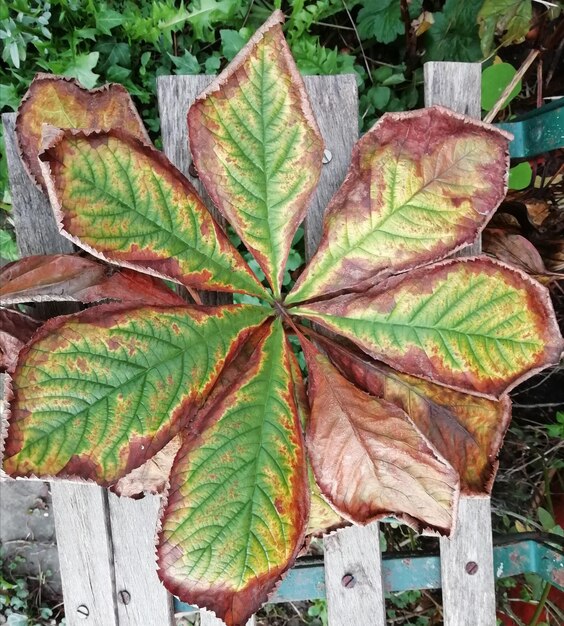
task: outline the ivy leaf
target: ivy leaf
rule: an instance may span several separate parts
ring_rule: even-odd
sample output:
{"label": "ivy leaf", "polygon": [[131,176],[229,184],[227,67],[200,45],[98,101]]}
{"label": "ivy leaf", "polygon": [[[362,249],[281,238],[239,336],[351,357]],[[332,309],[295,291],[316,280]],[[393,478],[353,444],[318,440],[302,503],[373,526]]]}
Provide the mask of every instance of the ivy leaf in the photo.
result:
{"label": "ivy leaf", "polygon": [[125,18],[121,13],[109,8],[103,3],[96,12],[96,29],[106,35],[111,35],[112,29],[123,24]]}
{"label": "ivy leaf", "polygon": [[15,85],[11,83],[0,83],[0,109],[10,109],[15,111],[19,107],[20,98]]}
{"label": "ivy leaf", "polygon": [[99,52],[93,52],[86,54],[81,54],[75,55],[71,61],[65,65],[62,74],[65,76],[77,79],[86,89],[90,89],[95,86],[99,77],[99,74],[95,74],[92,70],[96,67],[99,56]]}
{"label": "ivy leaf", "polygon": [[238,31],[230,29],[221,29],[220,34],[222,45],[222,55],[230,62],[244,46],[249,39],[242,36]]}
{"label": "ivy leaf", "polygon": [[536,371],[558,362],[564,347],[547,290],[520,271],[484,257],[445,261],[386,281],[364,294],[353,294],[292,309],[293,314],[303,315],[351,340],[370,355],[405,373],[475,394],[497,398]]}
{"label": "ivy leaf", "polygon": [[211,309],[203,307],[153,307],[133,308],[120,305],[102,305],[71,316],[54,318],[45,324],[21,354],[13,379],[13,402],[4,458],[4,470],[13,476],[56,476],[89,478],[103,485],[110,485],[154,455],[184,427],[192,412],[200,407],[224,367],[234,355],[252,328],[262,323],[268,313],[264,308],[242,305]]}
{"label": "ivy leaf", "polygon": [[175,75],[196,75],[200,73],[200,65],[196,57],[188,51],[186,50],[183,56],[174,56],[169,54],[171,60],[175,66]]}
{"label": "ivy leaf", "polygon": [[42,125],[47,124],[57,128],[93,128],[104,129],[116,127],[128,132],[148,142],[150,141],[142,122],[128,93],[121,85],[106,85],[94,91],[86,91],[76,81],[37,73],[19,107],[16,123],[17,138],[24,165],[34,180],[44,184],[37,156],[40,150],[42,135]]}
{"label": "ivy leaf", "polygon": [[159,152],[130,135],[116,130],[104,133],[67,130],[58,132],[40,156],[43,171],[50,197],[64,234],[83,248],[102,259],[176,281],[192,288],[242,292],[262,296],[266,294],[238,253],[209,213],[189,181]]}
{"label": "ivy leaf", "polygon": [[0,270],[0,296],[5,307],[21,303],[52,301],[69,301],[87,303],[93,303],[108,300],[130,303],[168,305],[184,305],[185,301],[156,278],[125,269],[118,271],[94,260],[74,255],[43,255],[27,257],[17,262],[6,265]]}
{"label": "ivy leaf", "polygon": [[229,67],[196,99],[188,114],[189,136],[194,161],[202,181],[215,204],[227,219],[261,266],[277,299],[280,295],[285,265],[293,236],[303,219],[321,171],[323,143],[300,77],[282,33],[283,15],[278,10],[253,36],[236,64]]}
{"label": "ivy leaf", "polygon": [[97,44],[96,49],[101,55],[101,59],[99,66],[100,71],[107,74],[114,66],[119,66],[129,70],[131,67],[131,49],[129,44],[121,42],[111,41],[103,41]]}
{"label": "ivy leaf", "polygon": [[386,44],[394,41],[398,36],[404,32],[404,26],[401,15],[400,1],[395,0],[365,0],[363,8],[359,12],[357,17],[358,33],[362,39],[366,39],[375,38],[378,42]]}
{"label": "ivy leaf", "polygon": [[325,214],[322,237],[318,250],[285,302],[292,303],[348,289],[361,291],[386,275],[442,258],[474,241],[505,195],[505,174],[509,164],[507,136],[493,127],[475,122],[438,106],[414,112],[385,115],[355,146],[349,171],[344,182],[333,198]]}
{"label": "ivy leaf", "polygon": [[0,228],[0,256],[7,261],[14,261],[19,257],[19,253],[17,245],[14,239],[9,231]]}
{"label": "ivy leaf", "polygon": [[435,449],[458,472],[461,482],[461,492],[467,495],[478,495],[491,492],[497,466],[497,457],[511,417],[511,402],[506,394],[496,401],[466,394],[413,377],[395,371],[384,364],[372,360],[363,354],[320,338],[323,348],[342,375],[366,392],[390,402],[403,410]]}
{"label": "ivy leaf", "polygon": [[495,34],[500,36],[502,47],[523,41],[530,28],[532,17],[532,0],[485,0],[482,5],[477,16],[483,56],[489,55],[493,47]]}
{"label": "ivy leaf", "polygon": [[393,404],[379,398],[368,396],[339,374],[326,357],[304,342],[303,346],[308,364],[311,414],[306,433],[307,447],[316,479],[322,491],[339,512],[352,521],[364,524],[387,516],[391,514],[419,530],[424,529],[449,534],[453,523],[453,514],[458,496],[458,476],[450,466],[436,455],[403,411]]}
{"label": "ivy leaf", "polygon": [[266,598],[279,576],[291,566],[302,544],[308,516],[309,498],[304,452],[290,374],[290,350],[281,323],[277,320],[270,324],[256,349],[238,367],[231,386],[210,398],[194,426],[194,436],[186,435],[172,467],[167,503],[162,518],[158,549],[159,575],[169,590],[188,601],[212,610],[229,625],[244,624]]}
{"label": "ivy leaf", "polygon": [[425,61],[450,61],[473,62],[481,59],[480,40],[478,36],[477,14],[480,6],[480,2],[468,2],[464,0],[446,0],[442,12],[433,13],[434,22],[425,35],[426,48]]}
{"label": "ivy leaf", "polygon": [[208,57],[204,63],[206,73],[211,74],[215,74],[219,69],[221,65],[221,61],[220,57],[217,53],[213,53],[212,55]]}

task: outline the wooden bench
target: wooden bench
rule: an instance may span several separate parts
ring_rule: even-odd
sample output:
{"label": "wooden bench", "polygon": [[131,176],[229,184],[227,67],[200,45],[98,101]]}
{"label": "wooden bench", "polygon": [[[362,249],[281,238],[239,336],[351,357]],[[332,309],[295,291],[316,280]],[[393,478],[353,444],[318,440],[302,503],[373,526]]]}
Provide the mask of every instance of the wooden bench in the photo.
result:
{"label": "wooden bench", "polygon": [[[381,626],[385,624],[385,591],[442,586],[444,622],[447,626],[494,626],[495,620],[494,554],[492,543],[490,499],[486,498],[461,498],[455,537],[440,540],[440,560],[434,556],[382,560],[379,537],[379,524],[347,528],[325,539],[325,562],[307,560],[294,568],[272,600],[327,598],[330,626]],[[154,538],[159,501],[154,495],[140,500],[121,499],[94,485],[55,481],[51,485],[67,625],[104,626],[167,626],[174,623],[174,610],[191,610],[168,594],[156,576],[154,556]],[[318,190],[305,222],[306,255],[311,256],[319,241],[324,208],[344,178],[354,143],[358,136],[358,107],[355,77],[351,75],[306,77],[306,84],[328,151]],[[3,115],[17,239],[21,255],[73,252],[73,245],[59,235],[46,197],[29,181],[17,153],[14,134],[15,114]],[[164,152],[187,176],[190,162],[185,113],[195,98],[211,81],[211,76],[172,76],[158,78],[158,96]],[[479,119],[480,115],[480,64],[428,63],[425,67],[425,104],[440,104]],[[498,576],[519,573],[527,567],[526,547],[520,547],[525,555],[518,566],[510,563],[509,552],[497,554]],[[211,614],[202,610],[201,625],[223,624]],[[354,576],[354,585],[344,584],[345,573]],[[548,566],[545,575],[556,579],[556,570]],[[472,252],[480,250],[479,242],[472,247]],[[198,179],[190,179],[202,191]]]}

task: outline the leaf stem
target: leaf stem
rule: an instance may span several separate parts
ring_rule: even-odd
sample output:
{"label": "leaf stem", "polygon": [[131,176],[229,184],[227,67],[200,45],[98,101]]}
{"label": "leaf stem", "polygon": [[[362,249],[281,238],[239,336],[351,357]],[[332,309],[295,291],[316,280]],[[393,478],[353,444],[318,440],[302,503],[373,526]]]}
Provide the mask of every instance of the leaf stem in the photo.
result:
{"label": "leaf stem", "polygon": [[529,621],[529,626],[536,626],[546,603],[550,590],[552,586],[550,582],[546,582],[544,586],[542,594],[535,611],[533,616],[530,622]]}

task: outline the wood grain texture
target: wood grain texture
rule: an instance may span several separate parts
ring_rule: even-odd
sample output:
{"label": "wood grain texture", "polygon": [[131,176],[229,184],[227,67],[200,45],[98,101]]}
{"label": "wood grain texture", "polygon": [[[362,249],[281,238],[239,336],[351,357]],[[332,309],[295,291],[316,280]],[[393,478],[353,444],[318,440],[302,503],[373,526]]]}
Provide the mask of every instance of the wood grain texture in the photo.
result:
{"label": "wood grain texture", "polygon": [[73,251],[73,244],[68,240],[60,236],[52,210],[46,195],[32,182],[24,168],[19,155],[15,134],[15,113],[2,114],[6,150],[9,182],[12,193],[12,207],[19,251],[22,256],[45,253],[67,253]]}
{"label": "wood grain texture", "polygon": [[[347,624],[358,626],[385,626],[385,605],[382,579],[379,534],[379,523],[373,523],[363,527],[351,527],[343,529],[324,539],[326,592],[329,626],[343,626]],[[348,582],[351,575],[354,580]],[[349,582],[349,586],[344,585]]]}
{"label": "wood grain texture", "polygon": [[[490,498],[486,496],[481,498],[460,497],[457,525],[455,533],[452,539],[441,538],[440,543],[442,589],[443,600],[444,622],[445,626],[458,626],[462,624],[472,624],[472,626],[494,626],[496,622],[495,612],[496,608]],[[475,574],[469,574],[466,570],[467,566],[474,563],[478,566]]]}
{"label": "wood grain texture", "polygon": [[[379,525],[375,523],[365,527],[349,527],[324,539],[325,553],[325,577],[330,626],[341,626],[347,624],[381,626],[385,625],[384,594],[380,564]],[[305,77],[305,83],[326,147],[331,153],[331,159],[323,168],[318,189],[308,212],[305,223],[306,258],[311,258],[319,243],[324,212],[329,201],[344,179],[349,165],[353,146],[358,137],[358,105],[356,83],[353,75],[317,76]],[[354,587],[343,587],[342,580],[347,573],[355,577]]]}
{"label": "wood grain texture", "polygon": [[[191,175],[189,169],[192,162],[188,137],[187,114],[189,108],[198,95],[204,90],[216,76],[210,75],[197,75],[193,76],[162,76],[157,78],[157,91],[163,150],[172,163],[186,176],[195,187],[208,209],[224,230],[227,222],[215,207],[199,178]],[[201,296],[203,304],[214,305],[229,303],[233,300],[229,293],[202,292]]]}
{"label": "wood grain texture", "polygon": [[[117,626],[119,622],[114,597],[114,590],[111,541],[105,491],[94,485],[58,481],[51,483],[51,489],[64,602],[66,623],[70,626],[78,626],[87,622],[89,626]],[[87,621],[79,611],[88,612]]]}
{"label": "wood grain texture", "polygon": [[[481,113],[481,65],[477,63],[443,62],[429,62],[424,65],[424,90],[425,106],[439,105],[447,107],[456,112],[467,115],[473,118],[480,119]],[[481,254],[481,240],[479,239],[454,255],[458,257]]]}
{"label": "wood grain texture", "polygon": [[350,162],[352,149],[358,137],[358,96],[355,75],[321,76],[305,76],[304,81],[326,148],[331,154],[331,160],[323,166],[318,187],[305,219],[305,237],[306,255],[309,259],[317,249],[321,237],[323,216],[328,203],[343,181]]}
{"label": "wood grain texture", "polygon": [[108,495],[113,548],[113,558],[115,569],[115,587],[117,595],[117,609],[120,626],[138,626],[142,624],[149,626],[163,626],[174,623],[172,597],[166,590],[158,578],[155,563],[155,535],[160,503],[160,496],[147,496],[139,500],[119,497],[111,493]]}
{"label": "wood grain texture", "polygon": [[[445,626],[457,626],[461,624],[472,624],[476,626],[492,626],[496,623],[495,612],[495,592],[490,497],[472,498],[460,497],[456,530],[452,539],[441,538],[440,543],[443,605]],[[481,64],[440,62],[424,64],[426,106],[437,104],[446,106],[457,112],[479,119],[481,112]],[[459,252],[458,256],[481,253],[481,240]],[[466,573],[467,563],[476,563],[479,567],[473,575]]]}
{"label": "wood grain texture", "polygon": [[[84,623],[84,619],[77,612],[78,607],[84,606],[88,612],[88,623],[94,626],[117,626],[117,617],[113,579],[114,575],[111,550],[111,539],[107,503],[105,491],[94,485],[58,481],[51,483],[53,505],[67,623],[71,626]],[[73,251],[73,245],[59,234],[48,200],[34,185],[23,168],[17,149],[14,130],[15,114],[4,114],[3,118],[17,242],[22,255],[63,253]]]}

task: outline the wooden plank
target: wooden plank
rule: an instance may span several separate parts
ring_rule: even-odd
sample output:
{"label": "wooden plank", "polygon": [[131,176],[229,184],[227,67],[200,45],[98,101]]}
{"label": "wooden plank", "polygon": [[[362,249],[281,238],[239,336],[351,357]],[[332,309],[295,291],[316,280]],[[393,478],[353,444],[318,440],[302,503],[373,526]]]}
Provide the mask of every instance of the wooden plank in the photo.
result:
{"label": "wooden plank", "polygon": [[139,500],[120,498],[111,492],[108,496],[113,548],[113,556],[115,571],[115,585],[117,601],[117,609],[120,626],[138,626],[142,624],[149,626],[164,626],[174,623],[172,597],[159,580],[155,564],[155,541],[156,527],[160,504],[160,496],[147,496]]}
{"label": "wooden plank", "polygon": [[[429,62],[424,65],[424,90],[425,106],[439,105],[447,107],[456,112],[464,114],[477,119],[481,117],[481,65],[477,63],[439,62]],[[466,256],[481,253],[481,239],[479,238],[472,244],[458,252],[455,256]]]}
{"label": "wooden plank", "polygon": [[47,196],[40,191],[30,179],[24,168],[20,158],[15,137],[15,113],[2,114],[4,129],[9,180],[12,196],[12,207],[18,247],[21,255],[68,253],[73,251],[73,246],[71,242],[60,235]]}
{"label": "wooden plank", "polygon": [[[113,589],[113,567],[111,555],[111,539],[105,491],[93,485],[56,481],[51,483],[55,522],[67,623],[71,626],[80,623],[87,617],[93,626],[117,626],[117,620]],[[21,163],[15,141],[15,114],[3,114],[9,177],[11,188],[17,242],[21,253],[26,255],[71,252],[73,248],[71,243],[59,235],[47,198],[32,184]]]}
{"label": "wooden plank", "polygon": [[[476,626],[490,626],[496,623],[495,612],[495,592],[490,497],[476,498],[460,497],[457,526],[453,539],[441,538],[440,543],[443,605],[445,626],[456,626],[467,623]],[[480,120],[481,64],[457,63],[432,63],[424,65],[425,95],[425,106],[437,104],[445,106]],[[479,238],[474,244],[461,251],[460,256],[482,252]]]}
{"label": "wooden plank", "polygon": [[70,626],[80,626],[88,619],[89,626],[117,626],[118,622],[114,597],[113,569],[110,565],[112,558],[112,549],[105,490],[91,484],[72,483],[67,481],[51,482],[51,489],[64,602],[66,623]]}
{"label": "wooden plank", "polygon": [[[379,525],[375,523],[365,527],[353,527],[342,530],[324,539],[325,553],[325,575],[329,625],[338,626],[349,623],[358,626],[380,626],[385,624],[384,596],[381,569],[381,558],[379,540]],[[345,177],[350,161],[352,148],[358,136],[358,105],[355,79],[353,75],[335,76],[317,76],[305,77],[306,87],[331,159],[323,167],[318,189],[308,212],[305,223],[306,257],[310,258],[317,248],[321,235],[324,211],[329,201]]]}
{"label": "wooden plank", "polygon": [[325,142],[326,154],[330,159],[323,167],[318,187],[305,220],[305,237],[306,255],[309,260],[317,248],[321,237],[323,216],[328,203],[344,179],[350,162],[352,148],[358,137],[358,96],[355,75],[321,76],[305,76],[304,80],[313,109]]}
{"label": "wooden plank", "polygon": [[[225,626],[225,623],[220,619],[215,616],[216,615],[203,609],[200,613],[200,626]],[[256,626],[257,622],[255,616],[252,616],[245,626]]]}
{"label": "wooden plank", "polygon": [[385,602],[383,589],[379,535],[379,523],[373,523],[363,527],[350,527],[339,531],[324,539],[326,591],[329,625],[336,626],[351,624],[358,626],[385,626]]}
{"label": "wooden plank", "polygon": [[496,622],[496,608],[490,498],[487,496],[479,498],[460,497],[457,525],[453,539],[440,538],[441,570],[444,620],[445,626],[458,626],[462,624],[471,624],[475,626],[493,626]]}
{"label": "wooden plank", "polygon": [[[176,167],[187,177],[197,190],[207,207],[221,226],[225,229],[226,221],[214,205],[194,170],[190,168],[192,162],[188,140],[187,115],[189,108],[198,95],[204,90],[215,77],[214,75],[197,75],[193,76],[162,76],[157,78],[157,89],[159,113],[161,124],[161,133],[164,152]],[[214,305],[232,302],[231,294],[211,292],[202,292],[201,296],[203,304]]]}

